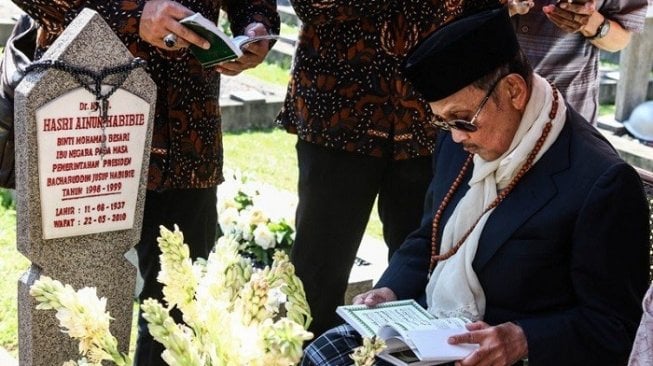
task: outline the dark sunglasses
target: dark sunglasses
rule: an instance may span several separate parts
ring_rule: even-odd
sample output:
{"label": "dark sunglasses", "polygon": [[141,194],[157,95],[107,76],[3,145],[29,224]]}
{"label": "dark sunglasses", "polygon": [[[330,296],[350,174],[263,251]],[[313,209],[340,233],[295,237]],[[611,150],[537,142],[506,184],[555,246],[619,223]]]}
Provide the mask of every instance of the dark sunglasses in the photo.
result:
{"label": "dark sunglasses", "polygon": [[475,124],[476,119],[489,99],[502,77],[496,81],[488,91],[485,96],[480,103],[478,107],[471,120],[459,119],[455,119],[448,121],[443,120],[440,116],[434,114],[430,122],[430,123],[441,129],[445,130],[456,129],[467,132],[475,132],[478,128]]}

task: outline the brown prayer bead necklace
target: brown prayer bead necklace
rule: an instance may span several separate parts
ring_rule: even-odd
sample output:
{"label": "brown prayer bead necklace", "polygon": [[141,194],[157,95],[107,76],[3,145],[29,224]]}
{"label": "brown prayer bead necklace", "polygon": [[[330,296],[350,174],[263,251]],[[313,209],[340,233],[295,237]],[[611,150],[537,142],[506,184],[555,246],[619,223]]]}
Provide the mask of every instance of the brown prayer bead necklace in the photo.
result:
{"label": "brown prayer bead necklace", "polygon": [[467,171],[473,159],[474,154],[469,154],[464,163],[459,173],[440,204],[434,216],[432,224],[431,252],[428,276],[429,278],[437,262],[448,259],[456,253],[484,215],[493,208],[497,207],[514,188],[518,182],[531,167],[538,152],[541,150],[542,146],[552,127],[552,120],[556,117],[558,109],[558,92],[556,86],[551,84],[553,95],[553,100],[549,116],[550,120],[545,125],[542,132],[533,149],[529,154],[524,164],[520,169],[516,176],[510,182],[507,187],[500,191],[494,201],[487,206],[473,224],[463,235],[452,248],[443,254],[438,254],[440,250],[438,234],[442,215],[454,194],[460,186]]}

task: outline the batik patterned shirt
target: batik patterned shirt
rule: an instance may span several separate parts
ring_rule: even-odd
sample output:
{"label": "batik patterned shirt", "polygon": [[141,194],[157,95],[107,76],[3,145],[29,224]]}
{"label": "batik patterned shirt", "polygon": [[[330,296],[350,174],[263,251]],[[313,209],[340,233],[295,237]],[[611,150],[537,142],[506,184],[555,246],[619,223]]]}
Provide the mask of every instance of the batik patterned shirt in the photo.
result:
{"label": "batik patterned shirt", "polygon": [[276,121],[288,131],[297,134],[300,139],[330,148],[374,156],[401,160],[432,154],[437,129],[429,123],[431,112],[427,104],[401,73],[400,66],[406,55],[419,41],[442,25],[464,14],[497,5],[498,1],[482,0],[398,0],[390,1],[368,0],[296,0],[291,3],[303,24],[300,31],[291,79],[285,102]]}
{"label": "batik patterned shirt", "polygon": [[[39,35],[37,57],[45,50],[85,6],[97,11],[124,43],[133,55],[147,61],[147,71],[157,86],[156,110],[154,121],[148,180],[148,189],[159,190],[170,188],[208,188],[223,182],[222,169],[223,160],[220,112],[218,103],[220,75],[213,69],[203,69],[197,60],[186,50],[171,52],[157,48],[140,39],[138,34],[141,13],[146,0],[12,0],[42,25]],[[194,11],[200,12],[209,19],[217,20],[221,8],[228,14],[233,34],[243,34],[246,26],[253,22],[263,23],[270,33],[278,34],[279,22],[275,0],[177,0],[181,4]]]}

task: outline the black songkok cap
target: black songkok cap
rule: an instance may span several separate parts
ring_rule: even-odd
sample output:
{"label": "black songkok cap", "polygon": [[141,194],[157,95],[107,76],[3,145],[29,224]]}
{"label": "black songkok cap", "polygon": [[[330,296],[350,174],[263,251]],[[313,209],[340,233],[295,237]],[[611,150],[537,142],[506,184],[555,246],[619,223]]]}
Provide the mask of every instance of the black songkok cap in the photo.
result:
{"label": "black songkok cap", "polygon": [[511,60],[516,54],[519,48],[518,42],[506,7],[501,7],[496,9],[480,12],[454,21],[438,29],[424,39],[407,57],[403,65],[403,70],[408,79],[427,101],[437,101],[453,94]]}

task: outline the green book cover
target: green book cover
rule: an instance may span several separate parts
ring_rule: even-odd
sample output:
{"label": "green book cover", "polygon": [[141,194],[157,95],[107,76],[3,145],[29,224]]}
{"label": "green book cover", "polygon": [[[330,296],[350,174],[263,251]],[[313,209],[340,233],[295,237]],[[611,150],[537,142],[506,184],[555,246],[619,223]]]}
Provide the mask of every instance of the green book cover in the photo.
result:
{"label": "green book cover", "polygon": [[243,55],[242,47],[249,43],[264,40],[275,40],[281,38],[279,35],[271,34],[260,35],[252,37],[242,35],[232,38],[219,29],[215,24],[203,16],[199,13],[194,14],[181,20],[179,22],[208,41],[211,46],[208,50],[191,44],[189,48],[191,52],[200,62],[205,69],[223,62],[235,59]]}
{"label": "green book cover", "polygon": [[239,46],[233,40],[210,21],[198,13],[194,14],[181,20],[180,23],[189,28],[194,32],[209,41],[211,46],[208,50],[191,44],[189,48],[191,52],[200,62],[205,69],[223,62],[238,58],[243,54]]}

